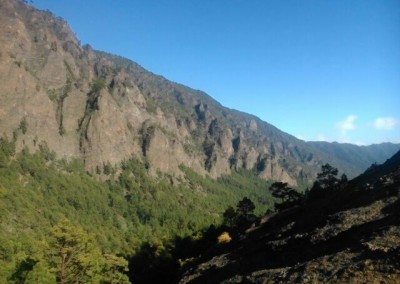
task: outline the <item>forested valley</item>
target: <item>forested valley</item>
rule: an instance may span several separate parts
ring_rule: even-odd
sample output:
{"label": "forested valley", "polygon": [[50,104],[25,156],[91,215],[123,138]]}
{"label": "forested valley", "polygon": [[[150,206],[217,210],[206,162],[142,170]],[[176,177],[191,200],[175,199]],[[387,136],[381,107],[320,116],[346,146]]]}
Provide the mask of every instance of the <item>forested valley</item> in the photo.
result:
{"label": "forested valley", "polygon": [[[138,257],[146,258],[148,262],[164,262],[157,265],[172,264],[168,260],[178,260],[171,253],[176,245],[189,240],[194,241],[202,238],[203,234],[210,234],[216,226],[220,226],[224,218],[223,213],[229,206],[234,206],[241,200],[248,200],[254,208],[250,208],[251,214],[260,215],[273,208],[273,198],[268,188],[271,183],[257,177],[251,171],[240,171],[216,180],[199,175],[187,168],[182,167],[185,176],[174,182],[168,176],[161,174],[157,177],[149,176],[145,165],[137,160],[124,161],[119,172],[109,165],[105,165],[98,174],[91,174],[85,171],[81,162],[77,160],[70,161],[58,160],[45,144],[40,144],[40,151],[31,154],[27,148],[16,154],[14,141],[1,137],[0,148],[0,211],[2,218],[0,236],[0,276],[1,282],[50,281],[58,279],[60,273],[60,259],[57,259],[61,244],[59,239],[66,240],[66,249],[73,249],[91,244],[93,251],[81,251],[84,259],[74,260],[87,269],[84,276],[80,267],[77,280],[98,275],[99,279],[106,279],[110,269],[126,274],[130,258],[134,264]],[[92,262],[96,262],[98,267],[92,267]],[[211,241],[217,243],[216,237]],[[131,270],[135,272],[135,264]],[[164,272],[172,272],[166,268]]]}

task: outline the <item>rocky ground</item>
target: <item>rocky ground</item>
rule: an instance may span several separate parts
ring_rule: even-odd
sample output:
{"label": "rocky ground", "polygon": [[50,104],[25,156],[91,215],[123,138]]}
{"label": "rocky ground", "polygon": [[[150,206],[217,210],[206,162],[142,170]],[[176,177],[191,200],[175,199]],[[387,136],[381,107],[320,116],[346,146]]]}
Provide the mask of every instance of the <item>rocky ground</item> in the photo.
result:
{"label": "rocky ground", "polygon": [[372,168],[364,174],[350,182],[346,188],[319,200],[275,214],[265,216],[259,225],[248,230],[244,239],[232,244],[220,254],[205,256],[184,272],[181,283],[287,283],[310,283],[321,282],[344,283],[400,283],[400,152],[382,166]]}

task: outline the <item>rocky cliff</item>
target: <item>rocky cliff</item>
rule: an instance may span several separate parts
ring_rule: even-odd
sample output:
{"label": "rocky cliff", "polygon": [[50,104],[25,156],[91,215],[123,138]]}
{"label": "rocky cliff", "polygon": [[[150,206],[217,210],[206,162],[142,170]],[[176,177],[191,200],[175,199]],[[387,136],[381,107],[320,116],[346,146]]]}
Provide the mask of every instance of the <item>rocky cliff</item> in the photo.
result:
{"label": "rocky cliff", "polygon": [[[201,173],[207,173],[214,177],[230,173],[232,169],[244,168],[256,170],[262,178],[285,181],[294,184],[299,180],[312,180],[323,162],[332,162],[343,171],[353,175],[360,173],[366,166],[347,162],[343,157],[332,155],[331,151],[300,140],[251,115],[225,108],[206,94],[169,81],[162,77],[152,74],[133,62],[124,58],[93,50],[89,45],[82,46],[65,21],[47,12],[38,10],[19,0],[0,0],[0,95],[0,134],[16,140],[19,149],[26,147],[32,151],[46,146],[61,158],[78,158],[83,160],[88,171],[100,173],[105,165],[118,165],[120,161],[133,157],[140,159],[150,167],[153,173],[162,172],[178,176],[182,174],[178,167],[183,164]],[[382,155],[372,155],[366,163],[380,162],[399,149],[399,145],[390,144]],[[355,161],[361,155],[354,155]],[[356,151],[363,151],[356,147]]]}

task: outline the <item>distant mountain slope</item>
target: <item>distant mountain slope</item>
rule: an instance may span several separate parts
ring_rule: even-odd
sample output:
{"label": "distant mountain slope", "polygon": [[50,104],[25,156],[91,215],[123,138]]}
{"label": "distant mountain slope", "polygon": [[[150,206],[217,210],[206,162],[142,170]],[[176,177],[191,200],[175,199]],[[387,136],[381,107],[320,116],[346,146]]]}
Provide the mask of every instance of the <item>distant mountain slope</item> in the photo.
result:
{"label": "distant mountain slope", "polygon": [[345,170],[348,175],[353,177],[360,174],[364,170],[368,168],[373,163],[382,164],[389,157],[393,156],[400,148],[399,144],[387,143],[375,144],[367,146],[359,146],[351,144],[342,144],[335,142],[331,143],[325,142],[308,142],[312,147],[317,149],[324,153],[331,162],[333,164]]}
{"label": "distant mountain slope", "polygon": [[398,283],[400,275],[400,153],[398,153],[382,165],[374,167],[350,182],[344,189],[332,192],[323,198],[278,213],[265,216],[260,226],[250,229],[242,240],[236,240],[224,250],[200,257],[197,263],[186,270],[180,282],[185,283],[325,283]]}
{"label": "distant mountain slope", "polygon": [[226,108],[204,93],[167,80],[144,69],[137,64],[121,57],[93,50],[90,46],[82,46],[65,21],[54,16],[49,12],[40,11],[19,0],[0,0],[0,101],[0,134],[16,139],[18,150],[26,147],[34,151],[45,144],[60,157],[82,159],[87,170],[98,174],[105,166],[112,165],[118,166],[122,160],[134,157],[149,165],[153,176],[159,172],[168,173],[176,179],[183,174],[180,168],[182,164],[200,173],[215,177],[231,173],[232,169],[242,169],[255,170],[261,178],[285,181],[295,185],[298,180],[311,181],[323,163],[330,162],[352,176],[359,173],[377,159],[373,154],[361,162],[362,153],[355,145],[352,157],[339,155],[327,148],[304,142],[251,115]]}

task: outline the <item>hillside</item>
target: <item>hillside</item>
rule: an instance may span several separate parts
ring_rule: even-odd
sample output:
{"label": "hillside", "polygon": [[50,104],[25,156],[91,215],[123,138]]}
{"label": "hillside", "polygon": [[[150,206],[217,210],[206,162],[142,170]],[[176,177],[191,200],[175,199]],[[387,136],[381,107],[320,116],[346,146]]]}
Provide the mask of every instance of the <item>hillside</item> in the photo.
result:
{"label": "hillside", "polygon": [[341,189],[328,192],[324,197],[309,201],[304,204],[280,212],[267,215],[261,220],[261,224],[248,230],[242,239],[236,240],[219,250],[210,250],[193,265],[186,268],[180,283],[242,283],[274,283],[278,282],[305,283],[325,282],[346,283],[363,283],[370,282],[397,283],[400,276],[400,199],[400,151],[381,166],[374,166]]}
{"label": "hillside", "polygon": [[[378,280],[395,279],[399,276],[399,199],[400,144],[387,143],[365,146],[336,143],[303,141],[252,115],[224,107],[207,94],[152,73],[131,60],[81,44],[66,22],[48,11],[40,11],[24,0],[0,0],[0,283],[161,283],[189,282],[210,283],[224,281],[237,282],[288,281],[295,282],[364,280],[372,277]],[[340,188],[313,200],[309,188],[327,162],[354,179],[349,182],[345,175],[337,180]],[[275,180],[293,187],[291,194],[298,197],[293,208],[278,209],[281,200],[270,191]],[[221,242],[218,238],[224,229],[230,232]],[[381,163],[397,152],[395,156],[380,166],[372,163]]]}
{"label": "hillside", "polygon": [[[374,162],[381,162],[399,149],[399,145],[378,145],[367,148],[352,146],[352,151],[347,151],[348,146],[337,144],[322,147],[318,144],[304,142],[251,115],[225,108],[206,94],[171,81],[147,71],[132,61],[113,55],[93,50],[89,45],[83,47],[65,22],[48,12],[40,11],[19,0],[0,0],[0,50],[0,122],[1,136],[15,137],[18,152],[25,147],[35,152],[43,144],[56,153],[57,157],[70,159],[77,158],[83,161],[86,170],[101,176],[104,166],[119,166],[124,159],[134,158],[146,164],[154,177],[159,172],[171,175],[175,180],[184,175],[179,166],[184,165],[201,174],[208,174],[215,178],[242,169],[255,171],[260,178],[279,180],[295,184],[299,181],[312,182],[322,164],[329,161],[351,177],[359,174]],[[368,148],[369,155],[363,155]]]}
{"label": "hillside", "polygon": [[366,169],[371,165],[371,161],[374,161],[379,164],[383,163],[389,157],[395,154],[398,150],[398,144],[388,143],[375,144],[367,146],[359,146],[345,143],[341,144],[336,142],[331,143],[325,142],[307,142],[311,145],[327,155],[332,164],[339,165],[344,165],[338,168],[346,168],[349,175],[353,177],[362,173],[358,169]]}
{"label": "hillside", "polygon": [[[115,254],[128,259],[146,244],[150,244],[163,251],[173,238],[190,236],[212,224],[220,224],[224,209],[247,196],[257,204],[257,214],[261,214],[271,207],[273,201],[268,190],[269,182],[261,179],[250,172],[244,171],[216,179],[201,176],[186,168],[182,168],[186,178],[175,185],[169,176],[160,175],[156,179],[150,176],[144,164],[136,160],[125,161],[121,166],[121,172],[117,173],[112,169],[106,169],[107,179],[104,183],[86,172],[82,163],[77,160],[68,161],[56,159],[54,152],[43,146],[34,154],[25,149],[19,153],[15,153],[15,143],[0,138],[0,283],[56,283],[48,278],[54,277],[54,263],[47,254],[48,248],[52,240],[51,233],[61,220],[66,219],[89,234],[93,238],[97,248],[105,254]],[[40,281],[32,282],[32,277],[40,277]]]}

